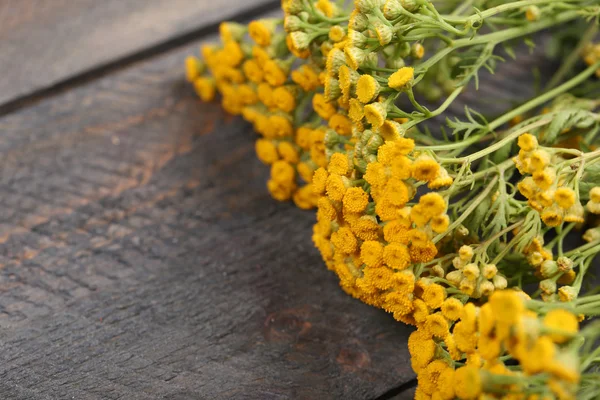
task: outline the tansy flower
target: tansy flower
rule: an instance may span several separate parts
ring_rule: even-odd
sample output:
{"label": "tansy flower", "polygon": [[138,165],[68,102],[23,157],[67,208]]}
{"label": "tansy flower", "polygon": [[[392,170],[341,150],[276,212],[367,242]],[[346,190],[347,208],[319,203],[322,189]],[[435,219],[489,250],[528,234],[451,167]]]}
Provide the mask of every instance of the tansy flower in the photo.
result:
{"label": "tansy flower", "polygon": [[339,134],[345,136],[349,136],[352,132],[352,123],[349,118],[342,114],[336,113],[332,115],[328,122],[328,126]]}
{"label": "tansy flower", "polygon": [[242,102],[246,105],[252,105],[258,102],[258,98],[256,93],[251,86],[246,84],[242,84],[237,87],[237,95]]}
{"label": "tansy flower", "polygon": [[189,82],[194,82],[200,75],[204,71],[204,67],[201,61],[196,57],[192,56],[188,56],[185,60],[185,64],[186,78]]}
{"label": "tansy flower", "polygon": [[286,35],[286,39],[285,37],[287,47],[293,55],[301,59],[305,59],[309,57],[311,54],[310,49],[306,48],[302,49],[298,48],[291,35]]}
{"label": "tansy flower", "polygon": [[[383,197],[377,201],[375,209],[376,213],[382,221],[389,221],[394,220],[401,217],[401,213],[402,207],[396,204],[391,200],[387,197]],[[371,193],[373,196],[373,189]]]}
{"label": "tansy flower", "polygon": [[383,187],[387,182],[387,177],[384,166],[381,163],[375,162],[368,164],[366,173],[363,177],[369,184],[375,187]]}
{"label": "tansy flower", "polygon": [[523,150],[528,152],[536,149],[538,145],[538,142],[536,137],[528,133],[527,133],[520,135],[517,142],[518,146]]}
{"label": "tansy flower", "polygon": [[298,208],[308,210],[314,208],[316,204],[316,197],[313,192],[311,185],[306,185],[294,191],[292,198],[295,204]]}
{"label": "tansy flower", "polygon": [[344,195],[347,189],[347,188],[341,176],[336,174],[330,174],[327,179],[326,188],[327,195],[331,200],[336,201],[342,201]]}
{"label": "tansy flower", "polygon": [[286,66],[282,63],[277,60],[267,60],[263,66],[264,78],[271,86],[281,86],[286,82],[287,78],[288,71]]}
{"label": "tansy flower", "polygon": [[412,162],[408,157],[404,156],[399,156],[390,162],[391,171],[391,175],[396,178],[404,180],[408,180],[411,176]]}
{"label": "tansy flower", "polygon": [[434,259],[438,251],[434,243],[429,241],[411,241],[410,252],[411,260],[415,263],[424,262],[428,262]]}
{"label": "tansy flower", "polygon": [[410,334],[408,341],[408,347],[411,358],[411,363],[416,372],[425,366],[428,365],[435,356],[437,345],[427,334],[419,330],[417,330]]}
{"label": "tansy flower", "polygon": [[350,99],[349,102],[349,110],[348,112],[349,116],[355,123],[361,121],[364,117],[364,106],[356,99]]}
{"label": "tansy flower", "polygon": [[381,103],[372,103],[364,106],[364,113],[367,120],[371,125],[377,128],[381,127],[385,121],[387,114],[387,110],[385,105]]}
{"label": "tansy flower", "polygon": [[335,106],[328,102],[322,94],[314,94],[312,104],[314,110],[319,116],[325,120],[329,120],[336,112]]}
{"label": "tansy flower", "polygon": [[548,167],[543,170],[534,172],[533,175],[533,180],[538,187],[543,190],[549,189],[556,179],[556,171],[552,168]]}
{"label": "tansy flower", "polygon": [[409,87],[414,77],[414,68],[410,67],[403,67],[388,77],[388,85],[389,87],[399,91],[403,90]]}
{"label": "tansy flower", "polygon": [[287,162],[282,160],[280,160],[273,163],[271,169],[271,179],[276,182],[281,183],[290,182],[295,179],[295,171],[293,167]]}
{"label": "tansy flower", "polygon": [[255,149],[259,160],[268,165],[275,163],[279,158],[276,146],[270,140],[264,139],[258,139],[255,144]]}
{"label": "tansy flower", "polygon": [[431,192],[424,195],[419,199],[419,203],[424,207],[424,211],[427,215],[431,217],[440,215],[445,211],[446,207],[446,203],[442,196],[435,192]]}
{"label": "tansy flower", "polygon": [[418,385],[421,390],[427,395],[431,395],[437,390],[440,383],[441,377],[447,370],[452,370],[448,364],[448,363],[442,360],[434,360],[419,372],[418,377]]}
{"label": "tansy flower", "polygon": [[330,28],[328,37],[335,43],[340,42],[345,38],[346,34],[346,30],[340,26],[339,25],[335,25]]}
{"label": "tansy flower", "polygon": [[257,94],[259,99],[263,104],[269,108],[275,107],[276,106],[273,95],[273,90],[269,84],[263,82],[258,85],[257,90]]}
{"label": "tansy flower", "polygon": [[324,194],[326,189],[326,185],[329,174],[325,168],[321,167],[316,170],[314,174],[312,179],[313,187],[315,194]]}
{"label": "tansy flower", "polygon": [[258,84],[262,82],[263,78],[263,73],[260,67],[256,61],[252,59],[248,59],[243,63],[242,68],[243,71],[248,80],[254,83]]}
{"label": "tansy flower", "polygon": [[[359,239],[364,240],[378,240],[380,233],[380,227],[375,217],[368,215],[364,215],[359,218],[355,220],[351,223],[351,230]],[[347,205],[344,205],[345,210]]]}
{"label": "tansy flower", "polygon": [[291,75],[292,81],[300,86],[303,90],[307,92],[315,90],[320,84],[319,80],[318,75],[310,65],[301,65],[297,70],[292,71]]}
{"label": "tansy flower", "polygon": [[379,267],[383,265],[383,255],[384,247],[380,242],[376,241],[366,241],[361,245],[360,252],[360,258],[363,263],[370,267]]}
{"label": "tansy flower", "polygon": [[573,189],[565,187],[561,187],[556,190],[554,194],[554,200],[562,209],[567,209],[574,205],[576,200],[576,195]]}
{"label": "tansy flower", "polygon": [[237,67],[244,59],[244,54],[238,42],[234,41],[225,42],[223,50],[224,60],[229,66],[233,67]]}
{"label": "tansy flower", "polygon": [[276,200],[281,201],[285,201],[289,200],[292,196],[295,190],[296,186],[294,182],[292,181],[279,182],[271,179],[267,183],[267,187],[272,197]]}
{"label": "tansy flower", "polygon": [[550,155],[547,151],[543,150],[534,150],[530,156],[530,164],[532,168],[536,171],[542,170],[543,169],[550,164],[551,159]]}
{"label": "tansy flower", "polygon": [[443,215],[439,215],[432,218],[430,222],[430,225],[433,231],[437,233],[445,233],[448,228],[450,224],[450,221],[448,215],[444,214]]}
{"label": "tansy flower", "polygon": [[446,318],[452,321],[458,320],[462,312],[463,307],[463,303],[459,300],[455,298],[448,298],[442,303],[441,308],[442,315]]}
{"label": "tansy flower", "polygon": [[282,159],[286,161],[291,164],[297,164],[299,160],[299,156],[298,152],[292,143],[287,141],[283,141],[278,144],[277,149]]}
{"label": "tansy flower", "polygon": [[194,87],[195,91],[202,101],[207,102],[212,101],[216,94],[216,88],[214,80],[210,78],[199,78],[194,81]]}
{"label": "tansy flower", "polygon": [[411,56],[415,58],[416,59],[420,59],[424,57],[425,51],[424,46],[419,43],[414,43],[411,47]]}
{"label": "tansy flower", "polygon": [[335,174],[342,175],[346,175],[349,169],[349,163],[347,154],[342,153],[335,153],[331,156],[328,167],[328,172]]}
{"label": "tansy flower", "polygon": [[412,165],[412,173],[415,179],[422,181],[430,181],[436,178],[440,168],[440,166],[434,159],[427,155],[421,155],[416,159]]}
{"label": "tansy flower", "polygon": [[425,318],[424,327],[425,331],[430,334],[439,338],[443,338],[447,335],[449,330],[449,326],[447,321],[440,313],[437,313],[429,315]]}
{"label": "tansy flower", "polygon": [[347,227],[340,227],[336,232],[332,233],[331,238],[331,242],[334,246],[336,250],[346,254],[354,253],[358,248],[358,244],[357,240],[350,229]]}
{"label": "tansy flower", "polygon": [[291,113],[296,107],[296,97],[294,92],[294,88],[290,86],[283,86],[275,88],[273,92],[273,100],[276,106],[281,110],[287,113]]}
{"label": "tansy flower", "polygon": [[429,223],[431,218],[425,211],[425,207],[421,204],[417,204],[411,208],[410,219],[417,227],[422,228]]}
{"label": "tansy flower", "polygon": [[384,263],[390,267],[398,270],[402,270],[407,268],[411,264],[411,259],[408,248],[405,245],[397,243],[391,243],[386,245],[383,252],[383,259]]}
{"label": "tansy flower", "polygon": [[291,137],[293,134],[293,125],[289,119],[281,115],[273,115],[269,117],[269,123],[272,125],[274,134],[278,137],[282,138],[283,137]]}
{"label": "tansy flower", "polygon": [[540,213],[541,218],[546,225],[551,227],[555,227],[560,225],[563,221],[563,211],[558,205],[554,205],[545,209]]}
{"label": "tansy flower", "polygon": [[348,66],[356,71],[360,66],[360,65],[364,63],[367,53],[356,47],[348,46],[344,48],[345,58]]}
{"label": "tansy flower", "polygon": [[427,305],[433,309],[436,309],[442,306],[446,297],[446,292],[445,288],[437,284],[433,283],[426,286],[422,296],[423,301],[425,301]]}
{"label": "tansy flower", "polygon": [[575,335],[579,329],[579,324],[575,315],[564,309],[554,309],[547,313],[543,320],[543,324],[547,328],[561,332],[562,333],[555,333],[549,332],[550,338],[556,343],[562,344],[570,340],[572,336],[568,334]]}
{"label": "tansy flower", "polygon": [[252,56],[253,58],[261,68],[264,68],[266,62],[270,60],[271,58],[267,50],[266,50],[259,46],[253,46],[252,49]]}
{"label": "tansy flower", "polygon": [[478,369],[472,366],[464,366],[456,370],[454,375],[455,389],[455,393],[458,398],[462,400],[476,400],[482,391],[482,380]]}
{"label": "tansy flower", "polygon": [[314,169],[312,165],[307,162],[300,162],[297,166],[297,171],[300,176],[305,182],[310,183],[312,182],[313,177],[314,173]]}
{"label": "tansy flower", "polygon": [[344,195],[343,199],[343,203],[344,209],[349,211],[358,213],[364,211],[364,210],[368,204],[369,200],[367,193],[364,192],[362,188],[358,187],[353,187],[348,189]]}
{"label": "tansy flower", "polygon": [[356,91],[357,96],[359,100],[364,104],[370,103],[379,95],[380,87],[379,83],[370,75],[361,75],[357,82]]}
{"label": "tansy flower", "polygon": [[489,299],[489,303],[498,321],[507,324],[514,324],[524,311],[525,309],[522,299],[519,296],[515,291],[507,290],[503,291],[496,291]]}
{"label": "tansy flower", "polygon": [[389,179],[384,189],[383,194],[387,201],[396,206],[403,207],[405,206],[409,199],[409,191],[407,185],[401,180],[397,178],[393,177]]}
{"label": "tansy flower", "polygon": [[338,75],[340,89],[344,98],[349,101],[352,93],[352,89],[358,80],[359,75],[354,71],[349,68],[345,65],[343,65],[339,68]]}
{"label": "tansy flower", "polygon": [[252,39],[256,43],[260,46],[265,47],[270,45],[273,31],[274,27],[273,21],[269,20],[256,20],[251,22],[248,26],[248,30],[249,34]]}
{"label": "tansy flower", "polygon": [[405,135],[405,130],[402,125],[395,121],[386,120],[380,128],[379,133],[386,141],[395,141],[400,139]]}

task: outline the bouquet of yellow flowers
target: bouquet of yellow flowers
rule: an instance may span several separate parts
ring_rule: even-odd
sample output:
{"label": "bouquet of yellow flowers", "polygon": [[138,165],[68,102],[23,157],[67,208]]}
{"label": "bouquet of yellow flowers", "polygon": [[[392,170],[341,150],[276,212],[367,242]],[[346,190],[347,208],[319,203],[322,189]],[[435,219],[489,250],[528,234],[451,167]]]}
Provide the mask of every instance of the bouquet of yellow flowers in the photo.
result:
{"label": "bouquet of yellow flowers", "polygon": [[[201,48],[202,59],[190,56],[186,61],[187,77],[205,102],[220,96],[224,110],[251,122],[258,135],[255,153],[271,169],[268,190],[277,201],[293,200],[300,209],[317,209],[312,238],[327,267],[338,275],[342,289],[364,302],[391,313],[396,320],[416,326],[408,341],[412,365],[419,379],[415,399],[449,400],[454,399],[600,399],[600,325],[592,319],[600,313],[600,297],[595,289],[583,290],[585,279],[600,248],[600,228],[596,215],[600,214],[600,84],[600,44],[594,44],[600,16],[599,0],[524,0],[507,2],[491,0],[357,0],[349,6],[345,1],[282,0],[283,18],[256,20],[247,25],[225,22],[220,25],[221,44]],[[477,88],[480,70],[493,71],[504,55],[516,59],[515,44],[520,41],[532,45],[532,34],[553,28],[554,53],[562,60],[552,79],[531,98],[490,117],[475,110],[476,103],[465,106],[464,117],[438,122],[469,84]]]}

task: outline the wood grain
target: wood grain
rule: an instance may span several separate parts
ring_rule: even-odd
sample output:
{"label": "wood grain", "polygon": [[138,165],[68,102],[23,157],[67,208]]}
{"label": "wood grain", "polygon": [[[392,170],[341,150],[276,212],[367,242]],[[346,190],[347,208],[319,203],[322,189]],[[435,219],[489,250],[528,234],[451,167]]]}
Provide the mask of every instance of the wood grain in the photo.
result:
{"label": "wood grain", "polygon": [[235,18],[247,12],[259,12],[267,6],[275,7],[280,3],[275,0],[146,0],[142,1],[128,0],[21,0],[17,1],[1,0],[0,5],[0,65],[2,72],[0,83],[0,105],[28,96],[41,89],[45,89],[78,75],[101,67],[196,31],[212,27],[223,19]]}
{"label": "wood grain", "polygon": [[413,378],[405,343],[411,329],[395,322],[389,315],[350,298],[339,289],[336,278],[326,270],[309,238],[314,215],[271,200],[264,186],[268,169],[257,161],[253,149],[254,135],[248,125],[223,114],[218,104],[200,104],[182,77],[183,56],[197,49],[197,43],[48,99],[0,119],[1,180],[0,239],[0,399],[284,399],[374,399]]}

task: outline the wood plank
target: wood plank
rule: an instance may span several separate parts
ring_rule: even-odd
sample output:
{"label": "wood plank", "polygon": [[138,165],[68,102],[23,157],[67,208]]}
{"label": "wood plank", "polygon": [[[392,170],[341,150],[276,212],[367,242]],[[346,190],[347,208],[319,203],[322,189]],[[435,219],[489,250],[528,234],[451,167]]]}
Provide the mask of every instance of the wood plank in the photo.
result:
{"label": "wood plank", "polygon": [[20,0],[16,1],[0,1],[0,63],[2,74],[0,81],[0,105],[28,96],[35,92],[58,84],[73,77],[176,39],[184,37],[202,28],[211,27],[224,19],[235,18],[247,12],[264,12],[265,7],[275,8],[280,2],[273,0],[147,0],[141,1],[127,0]]}
{"label": "wood plank", "polygon": [[326,270],[310,240],[314,214],[271,200],[264,186],[269,169],[257,162],[253,148],[254,135],[248,125],[225,115],[217,104],[200,104],[182,75],[183,56],[198,49],[196,43],[40,102],[0,119],[1,180],[0,228],[0,399],[84,398],[89,399],[281,399],[373,399],[414,378],[405,345],[411,329],[394,321],[388,314],[354,300],[341,291],[333,274]]}

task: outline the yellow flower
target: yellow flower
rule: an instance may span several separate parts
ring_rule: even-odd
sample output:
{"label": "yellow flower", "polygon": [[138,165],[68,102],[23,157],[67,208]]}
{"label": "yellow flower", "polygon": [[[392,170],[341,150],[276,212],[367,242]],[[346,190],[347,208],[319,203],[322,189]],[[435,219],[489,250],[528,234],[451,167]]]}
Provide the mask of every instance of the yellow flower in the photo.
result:
{"label": "yellow flower", "polygon": [[278,144],[277,149],[282,159],[283,159],[289,163],[293,164],[297,164],[299,160],[299,156],[298,152],[292,143],[287,141],[283,141]]}
{"label": "yellow flower", "polygon": [[364,61],[366,57],[366,52],[358,48],[350,46],[344,47],[344,52],[347,64],[351,68],[356,71]]}
{"label": "yellow flower", "polygon": [[392,243],[398,243],[408,245],[410,236],[409,231],[410,225],[410,221],[405,221],[399,219],[393,220],[386,223],[383,229],[384,238],[387,242]]}
{"label": "yellow flower", "polygon": [[287,162],[282,160],[280,160],[273,163],[271,169],[271,179],[276,182],[281,183],[289,182],[295,180],[295,171],[293,167]]}
{"label": "yellow flower", "polygon": [[290,35],[286,35],[286,44],[289,51],[295,56],[301,59],[305,59],[309,57],[311,53],[309,49],[308,48],[302,49],[298,48],[294,42],[293,37]]}
{"label": "yellow flower", "polygon": [[440,383],[442,375],[448,370],[452,370],[449,365],[445,361],[441,360],[434,360],[425,367],[418,375],[418,385],[425,394],[431,395],[437,390]]}
{"label": "yellow flower", "polygon": [[267,61],[271,60],[271,57],[268,51],[259,46],[253,46],[252,49],[252,56],[257,63],[261,68],[265,68],[264,67],[267,62]]}
{"label": "yellow flower", "polygon": [[438,251],[434,243],[430,241],[414,241],[411,243],[410,252],[411,260],[415,263],[424,262],[428,262],[434,259]]}
{"label": "yellow flower", "polygon": [[[386,311],[394,314],[394,318],[399,319],[400,316],[405,316],[413,311],[413,305],[411,300],[412,296],[397,292],[390,292],[385,295],[383,307]],[[378,268],[379,269],[389,271],[386,267]]]}
{"label": "yellow flower", "polygon": [[394,159],[391,163],[390,168],[391,166],[391,175],[396,178],[407,181],[411,177],[412,161],[408,157],[404,156],[399,156]]}
{"label": "yellow flower", "polygon": [[530,164],[534,171],[539,171],[543,169],[550,164],[551,159],[550,155],[547,151],[543,150],[536,150],[531,153],[530,158]]}
{"label": "yellow flower", "polygon": [[340,42],[345,39],[346,34],[346,30],[340,26],[339,25],[335,25],[330,28],[329,33],[329,37],[332,41],[336,43]]}
{"label": "yellow flower", "polygon": [[237,95],[243,104],[248,105],[252,105],[258,102],[258,98],[257,94],[251,86],[246,84],[242,84],[237,87],[236,95]]}
{"label": "yellow flower", "polygon": [[308,163],[306,162],[302,162],[298,163],[297,168],[298,173],[303,180],[308,183],[311,183],[313,179],[314,171],[313,167]]}
{"label": "yellow flower", "polygon": [[554,194],[554,200],[562,209],[567,209],[574,205],[576,200],[576,195],[573,189],[565,187],[561,187],[556,190]]}
{"label": "yellow flower", "polygon": [[326,189],[326,185],[329,174],[325,168],[321,167],[316,170],[314,174],[312,179],[313,187],[315,194],[324,194]]}
{"label": "yellow flower", "polygon": [[379,161],[386,165],[390,165],[396,158],[409,154],[414,148],[414,140],[406,138],[399,138],[398,140],[387,142],[379,147],[377,155]]}
{"label": "yellow flower", "polygon": [[361,245],[360,252],[360,258],[363,263],[370,267],[381,267],[383,264],[383,255],[384,247],[380,242],[376,241],[366,241]]}
{"label": "yellow flower", "polygon": [[347,209],[348,211],[358,213],[364,211],[364,210],[368,204],[369,200],[367,193],[364,192],[362,188],[358,187],[353,187],[348,189],[344,195],[343,200],[343,205],[345,210]]}
{"label": "yellow flower", "polygon": [[274,60],[269,60],[265,62],[263,69],[264,75],[264,79],[272,86],[281,86],[286,82],[288,73],[287,68],[282,64]]}
{"label": "yellow flower", "polygon": [[393,285],[392,279],[393,273],[390,269],[383,267],[371,268],[373,267],[365,267],[363,271],[364,275],[364,279],[368,282],[373,286],[381,290],[386,290],[390,289]]}
{"label": "yellow flower", "polygon": [[426,286],[422,296],[422,300],[426,302],[427,305],[433,309],[436,309],[442,306],[447,294],[445,288],[440,285],[434,283]]}
{"label": "yellow flower", "polygon": [[318,75],[313,68],[309,65],[302,65],[294,71],[292,71],[291,75],[292,81],[299,85],[305,92],[314,91],[320,84]]}
{"label": "yellow flower", "polygon": [[213,100],[216,94],[216,88],[214,80],[210,78],[199,78],[194,81],[194,88],[199,97],[205,102],[208,102]]}
{"label": "yellow flower", "polygon": [[556,171],[552,168],[548,167],[543,170],[534,172],[533,176],[533,180],[538,187],[543,190],[549,189],[556,179]]}
{"label": "yellow flower", "polygon": [[455,298],[448,298],[442,303],[441,308],[442,315],[448,319],[452,321],[458,320],[462,312],[463,307],[463,303],[459,300]]}
{"label": "yellow flower", "polygon": [[403,67],[388,77],[388,85],[389,87],[399,91],[408,88],[414,77],[414,68],[410,67]]}
{"label": "yellow flower", "polygon": [[402,139],[405,133],[405,129],[397,121],[386,120],[382,126],[380,127],[379,134],[383,137],[385,141],[396,141]]}
{"label": "yellow flower", "polygon": [[347,188],[343,179],[340,175],[334,174],[330,174],[328,178],[327,177],[327,182],[326,187],[327,195],[331,200],[336,201],[342,201]]}
{"label": "yellow flower", "polygon": [[269,108],[271,108],[275,106],[275,104],[273,94],[273,90],[269,84],[263,82],[258,85],[257,90],[257,94],[259,99],[263,104]]}
{"label": "yellow flower", "polygon": [[347,175],[349,168],[349,163],[347,155],[343,153],[335,153],[331,156],[328,167],[328,172],[335,174],[342,175]]}
{"label": "yellow flower", "polygon": [[540,214],[541,218],[546,225],[551,227],[555,227],[560,225],[563,221],[563,211],[558,205],[554,205],[546,208]]}
{"label": "yellow flower", "polygon": [[272,35],[274,28],[272,21],[268,20],[253,20],[248,26],[249,35],[252,39],[256,43],[260,46],[265,47],[271,44]]}
{"label": "yellow flower", "polygon": [[435,192],[431,192],[424,195],[419,199],[419,203],[423,206],[426,214],[431,217],[440,215],[445,211],[446,207],[446,203],[442,196]]}
{"label": "yellow flower", "polygon": [[273,115],[269,117],[269,123],[273,126],[273,131],[277,137],[292,137],[294,130],[291,121],[287,118],[281,115]]}
{"label": "yellow flower", "polygon": [[383,252],[383,260],[385,264],[392,268],[399,270],[405,269],[410,266],[411,260],[408,248],[405,245],[397,243],[391,243],[386,245]]}
{"label": "yellow flower", "polygon": [[440,338],[442,338],[448,335],[449,327],[448,323],[441,313],[437,313],[428,315],[425,319],[424,327],[426,331],[433,336]]}
{"label": "yellow flower", "polygon": [[258,139],[255,144],[255,149],[259,160],[268,165],[270,165],[277,161],[279,158],[276,146],[270,140],[264,139]]}
{"label": "yellow flower", "polygon": [[313,194],[313,189],[310,184],[308,184],[295,191],[293,195],[293,200],[296,206],[299,208],[307,210],[314,208],[316,205],[316,201],[317,197]]}
{"label": "yellow flower", "polygon": [[419,330],[417,330],[410,334],[408,341],[408,347],[411,358],[411,363],[416,372],[418,372],[415,367],[419,369],[429,364],[435,356],[437,345],[427,334]]}
{"label": "yellow flower", "polygon": [[186,79],[190,82],[194,82],[200,75],[204,71],[204,67],[201,61],[196,57],[192,56],[188,56],[185,60]]}
{"label": "yellow flower", "polygon": [[393,177],[389,179],[384,189],[383,195],[387,201],[396,206],[401,207],[405,206],[409,199],[409,192],[406,184],[401,180],[397,178]]}
{"label": "yellow flower", "polygon": [[426,213],[424,208],[422,204],[417,204],[411,208],[410,217],[411,221],[414,222],[417,227],[422,228],[429,223],[431,217]]}
{"label": "yellow flower", "polygon": [[267,183],[267,187],[270,193],[273,198],[280,201],[284,201],[289,200],[292,196],[296,187],[295,183],[292,181],[280,182],[270,179]]}
{"label": "yellow flower", "polygon": [[520,135],[517,143],[520,148],[525,151],[529,152],[535,150],[538,146],[538,142],[536,137],[528,133],[523,133],[525,134]]}
{"label": "yellow flower", "polygon": [[368,164],[366,174],[365,172],[364,178],[371,186],[376,187],[383,187],[387,182],[387,177],[384,166],[381,163],[375,162]]}
{"label": "yellow flower", "polygon": [[415,161],[412,166],[412,173],[415,179],[422,181],[430,181],[435,179],[440,169],[440,165],[434,159],[427,155],[423,155],[418,157]]}
{"label": "yellow flower", "polygon": [[376,79],[369,75],[361,75],[357,82],[356,91],[358,99],[364,104],[372,102],[379,94],[380,86]]}
{"label": "yellow flower", "polygon": [[352,123],[348,117],[342,114],[336,113],[332,115],[328,122],[328,126],[339,134],[345,136],[349,136],[352,132]]}
{"label": "yellow flower", "polygon": [[419,59],[423,58],[425,51],[424,46],[419,43],[414,43],[411,47],[411,56],[417,59]]}
{"label": "yellow flower", "polygon": [[556,347],[550,337],[546,336],[541,336],[536,340],[534,345],[530,348],[525,348],[524,353],[520,360],[523,371],[529,374],[535,374],[543,371],[550,366],[556,352]]}
{"label": "yellow flower", "polygon": [[242,66],[243,71],[248,80],[254,83],[258,84],[262,82],[263,78],[263,73],[260,67],[256,61],[252,59],[248,59],[250,60],[246,60]]}
{"label": "yellow flower", "polygon": [[525,307],[522,300],[516,292],[511,290],[504,290],[502,291],[496,291],[489,299],[489,303],[498,321],[507,324],[511,325],[515,323],[525,310]]}
{"label": "yellow flower", "polygon": [[328,120],[336,113],[336,109],[334,105],[333,105],[327,101],[323,94],[318,93],[313,96],[312,106],[315,112],[323,119]]}
{"label": "yellow flower", "polygon": [[[377,240],[380,235],[380,227],[375,217],[368,215],[364,215],[359,218],[351,222],[351,229],[358,238],[362,240]],[[345,210],[346,208],[345,204],[344,206]]]}
{"label": "yellow flower", "polygon": [[[375,209],[376,213],[382,221],[389,221],[397,219],[401,217],[402,207],[393,203],[387,196],[377,201]],[[371,195],[373,195],[373,189],[372,187]]]}
{"label": "yellow flower", "polygon": [[478,398],[482,390],[482,380],[478,368],[471,366],[464,366],[456,370],[454,375],[455,389],[455,393],[458,398],[462,400],[473,400]]}
{"label": "yellow flower", "polygon": [[287,86],[276,87],[273,93],[273,100],[276,106],[281,110],[287,113],[291,113],[295,110],[296,106],[296,99],[295,94],[292,87]]}
{"label": "yellow flower", "polygon": [[350,99],[349,102],[349,110],[348,112],[349,116],[355,123],[361,121],[364,117],[364,106],[356,99]]}
{"label": "yellow flower", "polygon": [[570,340],[572,336],[568,334],[576,334],[579,329],[579,324],[576,316],[568,311],[563,309],[554,309],[547,313],[543,320],[544,326],[550,329],[564,332],[564,334],[558,333],[549,333],[550,338],[556,343],[560,344]]}
{"label": "yellow flower", "polygon": [[372,103],[364,106],[364,113],[367,120],[373,127],[377,128],[381,127],[384,123],[386,119],[387,115],[387,110],[385,105],[381,103]]}
{"label": "yellow flower", "polygon": [[336,251],[340,251],[346,254],[354,253],[358,248],[358,242],[356,238],[348,227],[340,227],[336,232],[332,233],[331,238],[331,243],[335,246]]}
{"label": "yellow flower", "polygon": [[445,214],[437,216],[436,216],[431,219],[430,224],[431,227],[434,232],[439,233],[445,233],[448,228],[450,224],[449,216]]}

